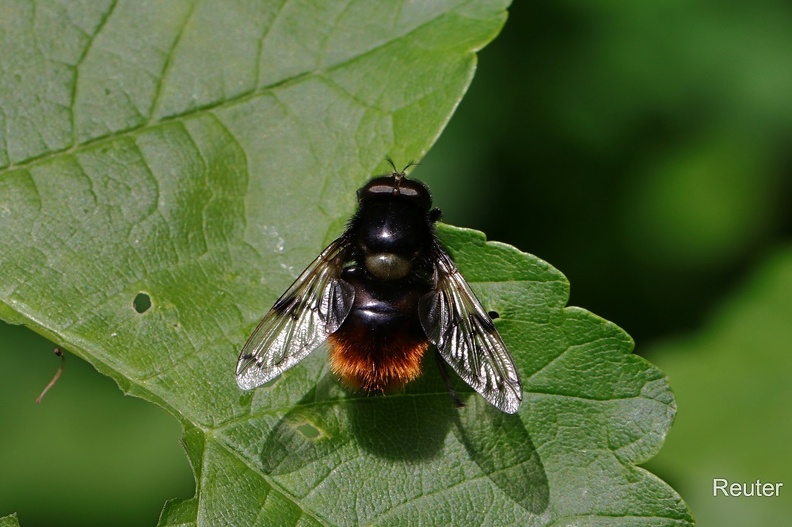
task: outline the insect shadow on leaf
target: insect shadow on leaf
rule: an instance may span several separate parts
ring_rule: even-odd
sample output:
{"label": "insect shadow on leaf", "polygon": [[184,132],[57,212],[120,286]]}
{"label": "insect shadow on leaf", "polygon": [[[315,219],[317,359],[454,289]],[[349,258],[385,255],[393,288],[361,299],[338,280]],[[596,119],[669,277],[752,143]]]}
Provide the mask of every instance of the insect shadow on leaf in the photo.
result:
{"label": "insect shadow on leaf", "polygon": [[[486,476],[515,502],[532,514],[541,514],[546,510],[549,503],[549,485],[543,464],[529,434],[518,415],[506,414],[485,403],[479,398],[470,398],[466,409],[455,414],[455,434],[470,456]],[[497,448],[493,448],[493,443],[497,443]]]}
{"label": "insect shadow on leaf", "polygon": [[518,506],[535,515],[545,513],[549,503],[549,485],[542,461],[527,430],[518,415],[505,414],[478,397],[461,380],[456,379],[460,397],[465,400],[465,407],[457,410],[449,399],[444,383],[436,369],[427,368],[424,375],[402,393],[386,397],[339,395],[323,398],[321,387],[336,384],[329,372],[293,408],[275,424],[262,445],[261,459],[264,472],[276,476],[294,472],[313,464],[332,464],[328,470],[341,463],[346,455],[357,457],[359,448],[389,462],[398,472],[403,464],[430,463],[447,448],[448,433],[452,433],[484,475]]}
{"label": "insect shadow on leaf", "polygon": [[413,462],[432,459],[441,452],[445,440],[454,422],[454,412],[458,412],[449,396],[436,368],[425,368],[424,375],[401,392],[384,398],[362,393],[356,396],[324,397],[322,387],[336,385],[335,377],[329,372],[285,415],[276,423],[262,445],[261,457],[263,469],[269,474],[284,474],[297,470],[318,460],[351,443],[380,458]]}

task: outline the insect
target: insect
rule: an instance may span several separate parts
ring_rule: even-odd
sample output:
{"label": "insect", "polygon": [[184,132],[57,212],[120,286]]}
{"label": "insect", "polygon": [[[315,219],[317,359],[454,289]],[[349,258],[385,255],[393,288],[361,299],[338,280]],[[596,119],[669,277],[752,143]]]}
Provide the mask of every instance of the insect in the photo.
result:
{"label": "insect", "polygon": [[240,388],[248,390],[266,383],[301,361],[325,341],[329,343],[330,368],[349,388],[374,393],[392,393],[419,376],[423,357],[433,343],[440,358],[438,364],[453,398],[458,402],[449,382],[444,363],[448,364],[461,378],[494,406],[507,413],[516,413],[522,398],[521,382],[513,359],[491,319],[435,235],[435,223],[440,217],[440,209],[433,208],[430,192],[423,182],[407,178],[405,172],[405,170],[374,178],[357,191],[358,208],[341,236],[327,246],[275,303],[255,329],[243,347],[236,368],[236,379]]}

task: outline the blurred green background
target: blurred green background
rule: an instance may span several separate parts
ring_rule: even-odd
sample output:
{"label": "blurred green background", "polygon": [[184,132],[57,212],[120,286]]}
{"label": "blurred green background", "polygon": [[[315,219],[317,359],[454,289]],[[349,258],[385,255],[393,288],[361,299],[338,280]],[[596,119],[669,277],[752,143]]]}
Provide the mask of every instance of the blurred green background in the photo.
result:
{"label": "blurred green background", "polygon": [[[481,52],[476,79],[444,134],[413,174],[430,185],[448,223],[485,230],[489,238],[507,242],[543,258],[566,274],[573,286],[570,304],[582,306],[625,328],[636,341],[636,350],[669,373],[680,411],[663,451],[647,467],[673,485],[688,502],[700,526],[783,525],[792,514],[792,352],[792,211],[792,5],[786,0],[751,2],[690,0],[598,2],[516,1],[501,36]],[[180,426],[157,407],[122,395],[113,383],[73,356],[67,358],[64,376],[39,407],[32,402],[59,366],[50,343],[22,328],[0,326],[0,419],[5,424],[0,439],[0,515],[18,511],[21,525],[153,525],[166,499],[193,494],[192,474],[179,444]],[[726,498],[712,496],[712,478],[786,483],[780,497]]]}

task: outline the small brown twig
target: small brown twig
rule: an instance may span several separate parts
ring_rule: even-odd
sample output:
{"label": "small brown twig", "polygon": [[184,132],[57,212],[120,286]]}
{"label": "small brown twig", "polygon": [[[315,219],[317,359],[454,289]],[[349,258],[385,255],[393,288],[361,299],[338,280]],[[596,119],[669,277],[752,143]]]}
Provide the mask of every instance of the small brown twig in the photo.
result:
{"label": "small brown twig", "polygon": [[65,356],[60,348],[56,347],[53,351],[54,351],[55,355],[61,357],[61,363],[58,369],[55,374],[51,380],[36,399],[36,403],[40,404],[44,396],[52,387],[56,383],[62,372],[65,364]]}

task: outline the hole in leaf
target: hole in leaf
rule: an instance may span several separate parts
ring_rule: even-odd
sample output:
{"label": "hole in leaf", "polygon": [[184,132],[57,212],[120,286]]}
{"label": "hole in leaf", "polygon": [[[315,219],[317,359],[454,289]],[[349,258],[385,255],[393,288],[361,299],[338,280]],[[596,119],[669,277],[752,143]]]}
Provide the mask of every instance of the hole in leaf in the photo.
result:
{"label": "hole in leaf", "polygon": [[314,440],[320,437],[323,433],[316,427],[310,423],[304,423],[297,426],[296,430],[307,439]]}
{"label": "hole in leaf", "polygon": [[499,314],[497,311],[489,311],[488,313],[491,319],[498,319],[500,315]]}
{"label": "hole in leaf", "polygon": [[133,306],[136,312],[141,314],[144,313],[151,308],[152,304],[151,299],[148,294],[142,292],[137,295],[133,301]]}

